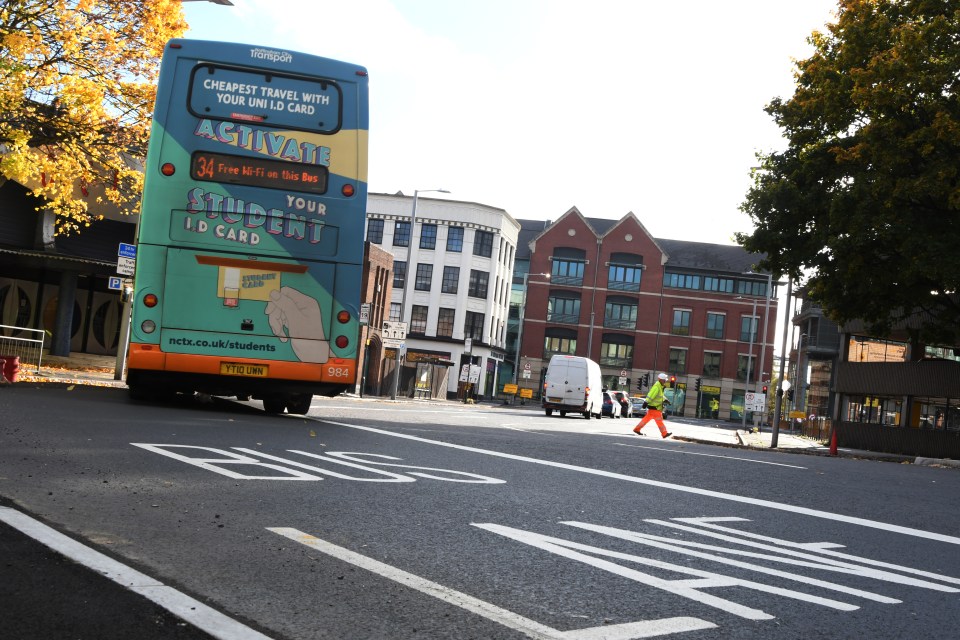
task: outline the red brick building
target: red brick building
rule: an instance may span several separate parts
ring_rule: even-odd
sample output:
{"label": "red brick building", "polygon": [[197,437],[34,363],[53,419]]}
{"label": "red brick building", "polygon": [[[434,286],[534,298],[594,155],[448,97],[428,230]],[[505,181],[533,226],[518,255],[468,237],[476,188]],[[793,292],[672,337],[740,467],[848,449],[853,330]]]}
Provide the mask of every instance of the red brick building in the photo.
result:
{"label": "red brick building", "polygon": [[392,272],[394,258],[393,254],[366,240],[364,244],[364,256],[362,280],[361,303],[369,304],[368,325],[360,327],[360,343],[363,347],[360,354],[356,384],[356,391],[360,394],[382,395],[389,392],[385,387],[389,382],[389,372],[384,369],[384,350],[381,338],[381,330],[383,323],[389,316],[393,277]]}
{"label": "red brick building", "polygon": [[758,391],[772,368],[777,305],[768,274],[750,273],[760,257],[746,252],[741,247],[653,238],[632,212],[619,220],[587,219],[575,207],[532,239],[519,366],[530,365],[532,383],[542,379],[550,358],[555,352],[586,356],[600,363],[606,387],[638,393],[638,384],[646,373],[651,385],[659,371],[676,375],[677,397],[672,410],[685,415],[708,415],[712,399],[720,401],[719,419],[740,419],[745,391]]}

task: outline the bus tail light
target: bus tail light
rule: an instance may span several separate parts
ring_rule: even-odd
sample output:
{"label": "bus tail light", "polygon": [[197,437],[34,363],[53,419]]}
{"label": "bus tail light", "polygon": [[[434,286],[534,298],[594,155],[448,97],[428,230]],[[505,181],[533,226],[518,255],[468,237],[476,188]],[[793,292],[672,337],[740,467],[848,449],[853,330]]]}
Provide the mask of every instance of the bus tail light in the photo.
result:
{"label": "bus tail light", "polygon": [[354,186],[351,184],[346,184],[342,186],[341,191],[342,195],[346,197],[352,197],[355,192]]}
{"label": "bus tail light", "polygon": [[345,336],[341,335],[336,338],[335,343],[338,348],[342,349],[347,347],[349,343],[349,339]]}
{"label": "bus tail light", "polygon": [[349,312],[345,310],[341,310],[337,315],[337,319],[341,324],[345,324],[350,321],[350,316]]}
{"label": "bus tail light", "polygon": [[144,333],[149,334],[153,333],[156,329],[156,325],[154,321],[149,319],[141,322],[141,329]]}
{"label": "bus tail light", "polygon": [[159,302],[158,298],[154,293],[149,293],[144,296],[143,301],[144,305],[149,308],[156,307]]}
{"label": "bus tail light", "polygon": [[161,174],[168,177],[174,175],[176,170],[174,165],[171,163],[164,163],[160,169]]}

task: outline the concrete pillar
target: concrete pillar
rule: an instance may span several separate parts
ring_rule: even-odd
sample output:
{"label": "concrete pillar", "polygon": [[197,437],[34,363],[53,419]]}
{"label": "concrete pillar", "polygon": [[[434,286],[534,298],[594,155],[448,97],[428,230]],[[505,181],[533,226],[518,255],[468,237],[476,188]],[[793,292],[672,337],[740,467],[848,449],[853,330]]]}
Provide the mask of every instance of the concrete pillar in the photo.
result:
{"label": "concrete pillar", "polygon": [[71,340],[73,312],[75,304],[78,276],[77,272],[69,271],[63,271],[60,275],[59,288],[55,322],[52,339],[49,350],[50,355],[63,356],[69,356]]}

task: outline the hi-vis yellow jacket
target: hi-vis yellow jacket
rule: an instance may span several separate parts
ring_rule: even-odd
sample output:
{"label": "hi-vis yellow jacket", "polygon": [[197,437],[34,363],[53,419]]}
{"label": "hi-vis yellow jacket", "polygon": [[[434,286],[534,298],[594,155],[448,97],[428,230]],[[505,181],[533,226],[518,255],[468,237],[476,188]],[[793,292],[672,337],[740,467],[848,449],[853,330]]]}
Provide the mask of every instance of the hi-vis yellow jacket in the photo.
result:
{"label": "hi-vis yellow jacket", "polygon": [[651,388],[647,395],[646,400],[648,407],[657,410],[661,410],[664,401],[663,384],[658,380]]}

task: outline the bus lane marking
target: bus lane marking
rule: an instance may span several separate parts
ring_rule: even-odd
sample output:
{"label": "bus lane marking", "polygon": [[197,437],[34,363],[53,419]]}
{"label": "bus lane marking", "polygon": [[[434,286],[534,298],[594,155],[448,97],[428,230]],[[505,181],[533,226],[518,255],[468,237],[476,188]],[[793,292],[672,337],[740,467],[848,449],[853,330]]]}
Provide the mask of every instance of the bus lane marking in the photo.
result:
{"label": "bus lane marking", "polygon": [[576,465],[452,443],[434,440],[377,428],[318,418],[309,418],[315,421],[407,440],[474,453],[561,469],[650,486],[767,508],[891,532],[952,544],[960,546],[960,537],[926,531],[906,526],[898,525],[804,507],[695,487]]}
{"label": "bus lane marking", "polygon": [[[288,450],[288,452],[333,464],[361,470],[374,475],[372,478],[351,475],[242,447],[232,447],[232,451],[215,447],[168,444],[129,443],[134,446],[234,479],[250,480],[318,481],[327,476],[358,482],[395,482],[400,483],[415,482],[418,477],[437,481],[476,484],[503,484],[504,480],[467,472],[388,462],[383,460],[398,461],[403,459],[392,456],[370,453],[329,451],[320,454],[297,450]],[[272,470],[283,475],[250,475],[233,469],[244,466]],[[406,475],[378,468],[387,467],[405,470]],[[204,457],[193,457],[186,453],[198,452]]]}
{"label": "bus lane marking", "polygon": [[[750,522],[742,518],[673,518],[674,522],[652,519],[643,520],[649,525],[664,526],[687,533],[722,540],[723,546],[693,541],[688,537],[670,537],[583,522],[563,521],[559,523],[643,546],[744,570],[883,604],[898,604],[903,601],[893,597],[761,564],[788,565],[814,571],[823,571],[899,585],[949,593],[960,593],[960,589],[940,583],[960,583],[957,578],[844,554],[845,560],[838,560],[831,550],[843,546],[830,543],[806,543],[780,540],[780,545],[757,543],[758,534],[742,538],[717,533],[709,527],[714,521]],[[693,568],[688,563],[678,564],[651,557],[622,552],[495,523],[470,523],[476,527],[564,558],[578,562],[746,619],[759,621],[773,619],[773,615],[731,600],[704,593],[704,589],[740,587],[846,612],[859,610],[859,605],[797,590]],[[672,574],[692,576],[688,579],[667,579],[631,568],[623,563],[645,566]],[[919,579],[905,574],[924,575],[932,580]]]}
{"label": "bus lane marking", "polygon": [[716,628],[716,624],[691,617],[678,617],[641,621],[566,631],[558,630],[469,595],[336,545],[293,528],[268,527],[267,530],[309,547],[339,560],[343,561],[460,608],[539,640],[630,640],[655,637],[683,632]]}

